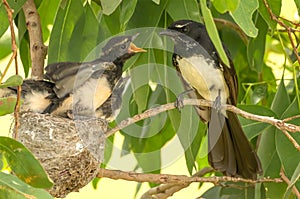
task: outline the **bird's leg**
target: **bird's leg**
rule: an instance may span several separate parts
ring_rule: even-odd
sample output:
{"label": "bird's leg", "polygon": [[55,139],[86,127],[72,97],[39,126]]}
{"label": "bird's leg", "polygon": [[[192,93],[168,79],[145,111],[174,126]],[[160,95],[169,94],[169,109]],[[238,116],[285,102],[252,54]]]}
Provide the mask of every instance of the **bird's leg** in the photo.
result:
{"label": "bird's leg", "polygon": [[183,92],[178,95],[177,95],[175,103],[175,106],[180,112],[183,107],[184,107],[183,102],[184,95],[188,94],[189,93],[194,91],[194,89],[190,89],[188,90],[187,90]]}
{"label": "bird's leg", "polygon": [[221,91],[219,88],[218,93],[218,95],[213,103],[212,108],[218,111],[221,109]]}

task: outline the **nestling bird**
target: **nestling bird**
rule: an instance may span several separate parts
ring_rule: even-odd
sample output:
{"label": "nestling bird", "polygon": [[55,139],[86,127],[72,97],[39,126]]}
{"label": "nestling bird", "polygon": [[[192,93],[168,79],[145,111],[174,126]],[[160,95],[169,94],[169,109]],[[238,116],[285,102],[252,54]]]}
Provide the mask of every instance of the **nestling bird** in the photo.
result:
{"label": "nestling bird", "polygon": [[[49,113],[65,117],[70,116],[76,118],[103,117],[108,118],[110,113],[103,112],[101,105],[105,103],[110,97],[116,84],[122,76],[122,68],[126,60],[140,52],[145,52],[145,50],[134,45],[133,41],[139,34],[132,36],[123,36],[115,37],[108,41],[106,45],[103,47],[101,57],[93,61],[81,63],[67,62],[56,63],[48,65],[45,69],[45,80],[38,81],[32,80],[25,80],[22,86],[22,97],[23,103],[21,109],[42,113]],[[16,93],[15,88],[8,88],[0,92],[0,96],[8,96]],[[122,89],[122,84],[118,86]],[[120,89],[116,89],[120,94]]]}
{"label": "nestling bird", "polygon": [[208,34],[204,25],[191,20],[180,20],[171,24],[166,31],[159,34],[169,36],[174,42],[174,52],[172,60],[173,64],[181,75],[185,85],[195,90],[195,97],[215,102],[212,108],[197,106],[196,111],[203,122],[208,122],[208,158],[209,162],[213,168],[221,172],[225,175],[230,176],[242,177],[252,179],[256,179],[258,174],[262,172],[261,164],[257,155],[244,133],[236,114],[229,111],[220,110],[221,105],[230,104],[236,106],[238,93],[238,84],[236,72],[228,51],[224,46],[225,51],[230,62],[230,66],[225,65],[221,60]]}

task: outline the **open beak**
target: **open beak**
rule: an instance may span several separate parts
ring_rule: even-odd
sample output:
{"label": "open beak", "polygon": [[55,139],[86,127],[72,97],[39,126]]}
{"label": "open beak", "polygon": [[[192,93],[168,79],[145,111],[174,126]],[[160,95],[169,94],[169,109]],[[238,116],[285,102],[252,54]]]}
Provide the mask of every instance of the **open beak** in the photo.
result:
{"label": "open beak", "polygon": [[129,48],[128,49],[128,53],[134,53],[143,52],[147,52],[145,49],[137,47],[135,44],[131,42]]}

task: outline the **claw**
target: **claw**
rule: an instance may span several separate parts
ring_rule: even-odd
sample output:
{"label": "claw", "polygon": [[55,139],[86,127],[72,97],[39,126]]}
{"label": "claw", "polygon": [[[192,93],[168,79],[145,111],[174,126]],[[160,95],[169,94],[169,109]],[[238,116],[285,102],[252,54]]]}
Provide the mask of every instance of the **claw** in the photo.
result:
{"label": "claw", "polygon": [[189,89],[189,90],[183,92],[178,95],[176,99],[174,106],[175,104],[175,107],[178,109],[179,113],[184,106],[183,102],[184,96],[185,95],[189,93],[190,92],[194,91],[193,89]]}
{"label": "claw", "polygon": [[176,99],[174,106],[175,104],[175,107],[178,109],[179,113],[184,106],[183,101],[183,94],[185,93],[182,93],[178,95]]}
{"label": "claw", "polygon": [[212,108],[218,111],[222,110],[221,109],[221,100],[220,89],[218,95],[213,103]]}

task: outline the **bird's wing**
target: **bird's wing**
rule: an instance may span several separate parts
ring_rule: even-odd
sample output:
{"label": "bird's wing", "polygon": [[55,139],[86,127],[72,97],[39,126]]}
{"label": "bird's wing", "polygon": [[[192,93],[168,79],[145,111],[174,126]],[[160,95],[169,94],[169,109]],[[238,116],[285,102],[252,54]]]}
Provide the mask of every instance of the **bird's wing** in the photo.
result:
{"label": "bird's wing", "polygon": [[82,63],[76,62],[61,62],[57,63],[49,64],[45,69],[46,73],[45,74],[45,79],[47,79],[54,82],[59,80],[67,76],[73,75],[76,74],[82,65]]}
{"label": "bird's wing", "polygon": [[[201,120],[202,121],[206,123],[207,122],[210,120],[210,107],[204,106],[193,106],[196,112]],[[176,54],[173,54],[172,60],[173,64],[175,67],[178,73],[177,73],[181,80],[183,84],[184,89],[187,91],[193,88],[184,80],[184,79],[180,71],[178,64],[176,60]],[[195,91],[190,91],[192,92],[188,92],[188,96],[192,99],[204,99],[199,93]]]}
{"label": "bird's wing", "polygon": [[95,72],[100,73],[106,69],[102,66],[102,62],[98,61],[100,62],[95,62],[75,63],[69,62],[57,63],[48,65],[45,69],[46,71],[45,78],[51,81],[55,84],[54,90],[58,98],[63,98],[72,93],[74,91],[73,90],[77,89],[82,86]]}
{"label": "bird's wing", "polygon": [[220,59],[220,63],[223,69],[223,72],[224,78],[226,82],[229,92],[229,95],[228,102],[226,102],[235,106],[237,104],[238,92],[238,84],[237,75],[234,67],[233,64],[232,59],[231,61],[230,56],[227,56],[229,60],[230,63],[230,67],[226,66],[225,63],[223,63]]}

